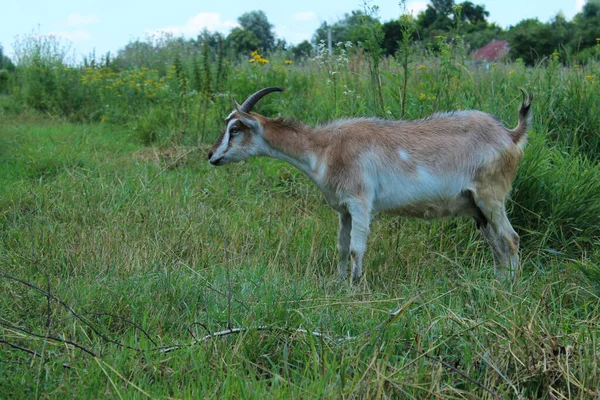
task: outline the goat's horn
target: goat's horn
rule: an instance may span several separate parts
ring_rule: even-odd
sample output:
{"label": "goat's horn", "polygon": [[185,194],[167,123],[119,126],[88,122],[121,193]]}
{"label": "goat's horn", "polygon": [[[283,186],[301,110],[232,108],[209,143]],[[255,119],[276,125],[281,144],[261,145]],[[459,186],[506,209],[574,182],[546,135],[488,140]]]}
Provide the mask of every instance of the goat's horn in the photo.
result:
{"label": "goat's horn", "polygon": [[247,98],[241,106],[240,110],[246,113],[249,113],[257,102],[263,97],[268,94],[272,92],[278,91],[279,92],[283,91],[283,89],[276,87],[268,87],[258,91]]}

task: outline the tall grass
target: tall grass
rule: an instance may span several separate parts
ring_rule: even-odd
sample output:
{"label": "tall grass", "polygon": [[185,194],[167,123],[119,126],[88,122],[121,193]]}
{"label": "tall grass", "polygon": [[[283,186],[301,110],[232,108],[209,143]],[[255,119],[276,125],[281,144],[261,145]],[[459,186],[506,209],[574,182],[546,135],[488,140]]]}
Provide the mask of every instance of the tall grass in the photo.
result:
{"label": "tall grass", "polygon": [[[435,54],[405,44],[399,58],[379,59],[377,77],[363,49],[341,44],[330,54],[289,65],[283,53],[261,55],[262,62],[227,60],[204,49],[194,54],[177,54],[177,42],[134,47],[141,64],[114,61],[73,66],[55,46],[35,38],[23,47],[24,60],[9,77],[10,95],[0,97],[0,394],[16,398],[48,397],[303,398],[595,398],[600,385],[598,331],[599,298],[600,174],[598,159],[599,65],[564,67],[553,61],[530,69],[519,63],[492,64],[487,68],[468,64],[457,43],[440,42]],[[513,286],[494,281],[492,257],[470,220],[424,222],[381,216],[373,224],[362,285],[351,286],[335,281],[337,219],[308,179],[290,166],[273,160],[252,160],[217,170],[206,163],[205,152],[220,131],[233,103],[264,86],[282,86],[286,92],[263,99],[256,110],[269,117],[279,114],[316,124],[338,117],[367,116],[422,118],[434,112],[476,108],[495,114],[508,126],[516,125],[521,86],[535,95],[533,127],[510,201],[510,216],[522,239],[523,272]],[[237,327],[244,330],[200,341],[205,335]]]}
{"label": "tall grass", "polygon": [[[16,46],[19,65],[14,75],[13,94],[21,103],[48,114],[74,120],[95,121],[126,126],[145,144],[192,145],[209,142],[217,136],[223,116],[228,114],[232,97],[241,100],[260,87],[275,85],[288,89],[280,99],[267,99],[262,106],[262,112],[268,115],[281,114],[298,118],[314,124],[338,117],[381,115],[390,118],[403,115],[407,118],[423,118],[434,112],[476,108],[493,113],[508,125],[514,124],[519,101],[518,88],[524,87],[535,95],[533,131],[541,133],[545,139],[533,141],[516,186],[521,211],[516,212],[519,225],[526,226],[536,220],[539,227],[547,220],[558,224],[547,232],[552,247],[564,250],[576,242],[584,246],[594,243],[598,235],[597,190],[597,164],[600,142],[600,104],[593,100],[600,97],[599,64],[565,67],[559,64],[557,55],[535,68],[526,68],[521,64],[491,64],[486,68],[469,66],[460,36],[460,24],[454,27],[455,42],[447,43],[440,37],[434,56],[417,48],[409,48],[410,26],[405,27],[405,37],[399,61],[392,58],[382,59],[378,52],[378,26],[366,18],[367,50],[339,42],[330,56],[322,45],[316,58],[290,66],[283,54],[273,53],[267,59],[260,56],[236,62],[223,60],[222,55],[212,56],[207,43],[195,54],[179,53],[177,40],[151,41],[145,47],[136,42],[134,47],[140,52],[145,48],[162,56],[147,56],[143,67],[118,68],[119,60],[91,67],[69,66],[66,61],[68,52],[55,38],[26,37]],[[569,173],[566,182],[560,175]]]}

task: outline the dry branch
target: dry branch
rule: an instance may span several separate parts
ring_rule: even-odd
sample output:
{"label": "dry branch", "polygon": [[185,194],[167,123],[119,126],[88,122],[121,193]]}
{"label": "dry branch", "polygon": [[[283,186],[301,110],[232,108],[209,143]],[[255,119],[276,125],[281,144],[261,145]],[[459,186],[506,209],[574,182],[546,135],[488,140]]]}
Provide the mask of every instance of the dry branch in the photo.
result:
{"label": "dry branch", "polygon": [[61,343],[67,344],[77,348],[81,350],[95,358],[99,357],[94,353],[94,352],[79,344],[69,340],[48,335],[42,335],[32,332],[20,327],[5,323],[0,320],[0,326],[16,331],[23,333],[27,335],[47,340],[55,341]]}
{"label": "dry branch", "polygon": [[7,345],[18,350],[20,350],[37,357],[40,358],[42,358],[42,356],[38,353],[32,350],[22,347],[10,342],[0,339],[0,343],[6,344]]}
{"label": "dry branch", "polygon": [[65,302],[61,299],[31,283],[20,279],[4,271],[0,271],[0,275],[8,279],[19,283],[41,294],[47,298],[49,303],[50,300],[55,301],[66,309],[78,320],[93,331],[98,336],[105,341],[134,351],[139,351],[139,349],[123,344],[109,338],[103,334],[89,321],[73,310],[70,305]]}

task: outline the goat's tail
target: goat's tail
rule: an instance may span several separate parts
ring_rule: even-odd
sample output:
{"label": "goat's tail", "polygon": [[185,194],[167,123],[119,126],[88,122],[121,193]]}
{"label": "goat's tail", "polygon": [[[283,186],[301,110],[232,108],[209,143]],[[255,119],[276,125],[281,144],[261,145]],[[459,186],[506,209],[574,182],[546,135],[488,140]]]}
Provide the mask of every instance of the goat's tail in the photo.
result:
{"label": "goat's tail", "polygon": [[520,106],[518,114],[518,125],[514,130],[510,131],[513,142],[521,147],[525,145],[529,128],[531,117],[530,113],[530,109],[533,99],[533,95],[532,95],[521,88],[520,89],[523,95],[523,100]]}

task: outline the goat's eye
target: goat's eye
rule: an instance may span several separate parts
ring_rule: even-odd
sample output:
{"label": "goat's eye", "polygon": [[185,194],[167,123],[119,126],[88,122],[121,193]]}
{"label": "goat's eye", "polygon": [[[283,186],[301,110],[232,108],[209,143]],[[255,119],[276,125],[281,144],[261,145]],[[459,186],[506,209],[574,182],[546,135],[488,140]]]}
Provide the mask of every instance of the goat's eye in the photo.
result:
{"label": "goat's eye", "polygon": [[234,126],[233,125],[230,129],[230,134],[234,134],[234,135],[238,133],[239,133],[239,131],[238,127]]}

